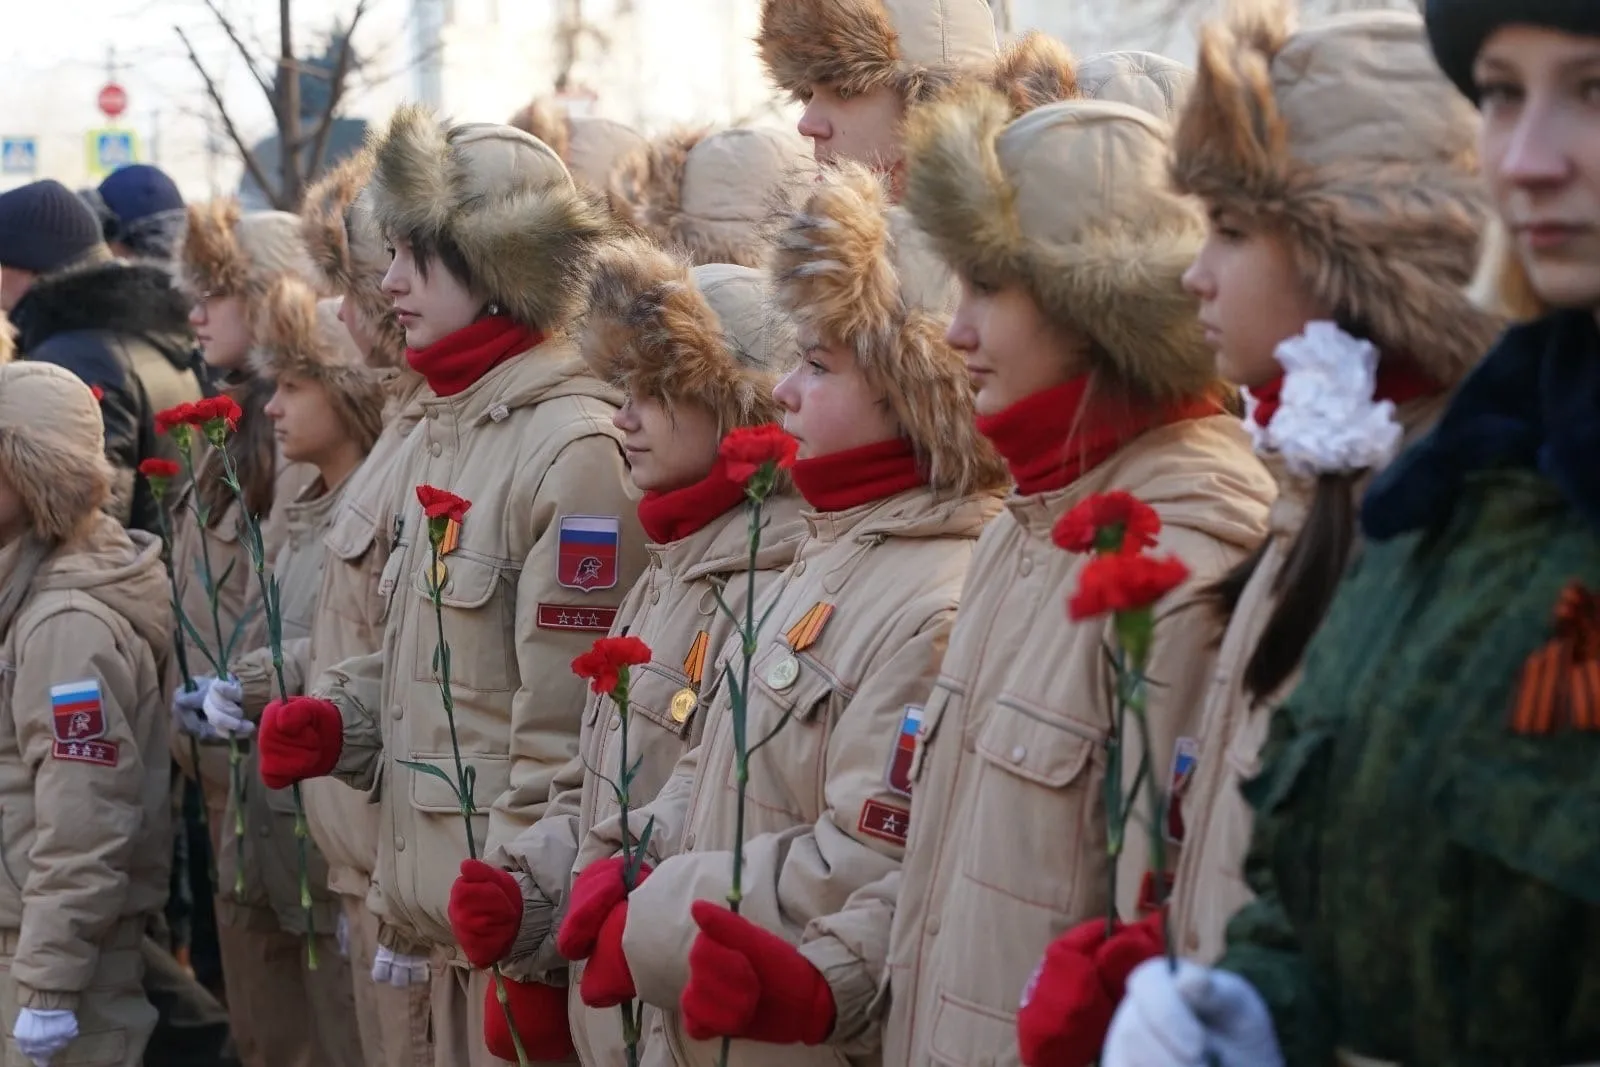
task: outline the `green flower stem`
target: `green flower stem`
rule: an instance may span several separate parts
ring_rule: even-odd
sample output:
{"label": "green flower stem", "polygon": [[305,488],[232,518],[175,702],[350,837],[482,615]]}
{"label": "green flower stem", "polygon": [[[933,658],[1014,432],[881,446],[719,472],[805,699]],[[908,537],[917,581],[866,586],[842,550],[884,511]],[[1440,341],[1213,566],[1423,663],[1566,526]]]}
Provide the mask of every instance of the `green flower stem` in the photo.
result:
{"label": "green flower stem", "polygon": [[[282,618],[279,590],[275,576],[269,578],[266,567],[264,543],[259,518],[248,510],[236,466],[220,439],[215,442],[223,462],[224,479],[238,501],[242,528],[265,614],[271,657],[279,699],[287,702],[289,698],[283,667]],[[300,784],[296,781],[291,787],[293,804],[300,902],[306,923],[307,968],[314,971],[318,969],[315,916],[309,881],[309,837]]]}
{"label": "green flower stem", "polygon": [[[643,861],[643,842],[635,843],[631,834],[629,805],[632,774],[629,752],[630,702],[630,668],[623,667],[611,696],[618,706],[619,722],[620,767],[617,795],[621,822],[624,892],[629,897],[637,884],[637,873]],[[628,1067],[638,1067],[639,1020],[636,1016],[634,999],[619,1005],[625,1048],[625,1057]]]}

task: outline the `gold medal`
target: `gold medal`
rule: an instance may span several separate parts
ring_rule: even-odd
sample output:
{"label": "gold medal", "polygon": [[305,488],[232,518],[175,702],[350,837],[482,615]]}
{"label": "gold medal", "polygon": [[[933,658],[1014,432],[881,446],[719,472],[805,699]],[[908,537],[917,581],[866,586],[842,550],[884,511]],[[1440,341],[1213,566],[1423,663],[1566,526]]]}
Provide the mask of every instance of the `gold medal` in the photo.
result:
{"label": "gold medal", "polygon": [[435,589],[442,590],[448,578],[448,570],[443,560],[439,559],[430,564],[429,579]]}
{"label": "gold medal", "polygon": [[694,690],[686,687],[676,692],[670,700],[670,714],[673,721],[680,724],[685,723],[694,710],[697,704],[697,698]]}
{"label": "gold medal", "polygon": [[775,690],[782,691],[790,687],[797,681],[800,671],[798,660],[790,654],[776,663],[767,672],[766,679],[769,685]]}

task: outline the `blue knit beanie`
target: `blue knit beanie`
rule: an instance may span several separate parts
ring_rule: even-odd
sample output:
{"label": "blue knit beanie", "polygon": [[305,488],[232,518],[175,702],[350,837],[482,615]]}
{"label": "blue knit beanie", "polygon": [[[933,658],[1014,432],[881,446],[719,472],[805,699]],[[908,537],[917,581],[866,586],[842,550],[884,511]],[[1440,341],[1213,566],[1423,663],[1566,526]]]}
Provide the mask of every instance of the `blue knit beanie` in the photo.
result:
{"label": "blue knit beanie", "polygon": [[157,213],[185,209],[184,201],[174,181],[163,170],[148,164],[134,164],[117,169],[98,186],[102,199],[121,224],[125,226]]}
{"label": "blue knit beanie", "polygon": [[42,180],[22,186],[0,195],[0,267],[11,267],[39,274],[49,274],[78,262],[102,246],[101,226],[93,213],[69,188],[54,180]]}
{"label": "blue knit beanie", "polygon": [[1478,96],[1472,76],[1472,68],[1485,41],[1502,27],[1519,24],[1558,30],[1582,36],[1600,36],[1600,0],[1427,0],[1425,13],[1427,28],[1436,60],[1443,71],[1468,98],[1477,104]]}

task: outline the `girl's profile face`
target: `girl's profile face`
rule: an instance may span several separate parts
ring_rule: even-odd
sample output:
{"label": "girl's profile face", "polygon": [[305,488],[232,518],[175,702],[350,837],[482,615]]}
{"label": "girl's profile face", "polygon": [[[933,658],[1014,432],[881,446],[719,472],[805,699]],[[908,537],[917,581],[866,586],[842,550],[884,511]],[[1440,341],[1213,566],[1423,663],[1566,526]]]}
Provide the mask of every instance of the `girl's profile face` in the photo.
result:
{"label": "girl's profile face", "polygon": [[948,343],[963,356],[975,391],[975,409],[978,415],[994,415],[1029,397],[1065,383],[1086,371],[1082,342],[1054,326],[1025,287],[1014,283],[1000,286],[962,276],[960,301],[945,336]]}
{"label": "girl's profile face", "polygon": [[396,318],[405,332],[407,346],[413,349],[424,348],[475,322],[484,303],[435,256],[425,263],[417,257],[412,246],[403,240],[393,240],[391,264],[381,284],[382,291],[392,299]]}
{"label": "girl's profile face", "polygon": [[798,459],[814,458],[890,440],[900,432],[887,399],[877,394],[861,372],[852,354],[822,341],[813,334],[802,334],[799,364],[780,381],[773,394],[784,411],[783,428],[799,441]]}
{"label": "girl's profile face", "polygon": [[712,412],[697,404],[679,403],[670,408],[658,398],[634,394],[630,396],[613,417],[613,425],[623,433],[623,445],[633,482],[643,492],[668,492],[699,483],[710,474],[717,457],[720,440],[716,418]]}

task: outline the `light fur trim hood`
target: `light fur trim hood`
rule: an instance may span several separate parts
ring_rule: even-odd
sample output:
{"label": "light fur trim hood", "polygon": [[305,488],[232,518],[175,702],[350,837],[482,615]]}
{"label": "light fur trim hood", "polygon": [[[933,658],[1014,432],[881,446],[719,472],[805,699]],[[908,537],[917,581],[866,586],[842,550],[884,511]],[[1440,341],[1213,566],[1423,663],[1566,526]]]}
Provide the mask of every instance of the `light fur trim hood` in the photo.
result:
{"label": "light fur trim hood", "polygon": [[1386,351],[1406,353],[1443,385],[1456,382],[1485,353],[1500,324],[1475,308],[1465,296],[1487,210],[1477,173],[1474,112],[1433,64],[1420,17],[1397,11],[1358,11],[1291,34],[1291,10],[1283,0],[1237,2],[1227,18],[1203,27],[1197,82],[1177,130],[1172,174],[1177,187],[1254,224],[1283,230],[1302,279],[1315,299]]}
{"label": "light fur trim hood", "polygon": [[381,430],[385,396],[383,370],[368,365],[338,316],[338,299],[320,299],[308,284],[287,276],[277,281],[257,308],[251,324],[255,343],[250,355],[251,370],[257,377],[272,383],[285,374],[319,383],[326,389],[333,408],[366,452],[371,448]]}
{"label": "light fur trim hood", "polygon": [[20,498],[35,536],[46,542],[73,540],[110,495],[112,472],[104,453],[103,419],[91,390],[76,375],[53,364],[21,360],[0,366],[0,474]]}
{"label": "light fur trim hood", "polygon": [[889,402],[934,489],[959,496],[1007,484],[1009,475],[990,445],[976,430],[973,392],[964,360],[945,342],[944,286],[935,284],[925,296],[917,292],[916,250],[909,218],[891,209],[884,180],[862,165],[851,163],[824,171],[804,206],[789,218],[777,237],[773,266],[778,302],[803,331],[811,331],[824,343],[852,353],[869,384]]}
{"label": "light fur trim hood", "polygon": [[764,273],[736,265],[714,264],[695,267],[643,240],[631,239],[607,249],[596,262],[581,340],[581,352],[596,376],[629,393],[658,398],[667,404],[696,403],[716,414],[721,430],[778,421],[782,414],[772,395],[773,386],[794,360],[793,332],[783,317],[772,310]]}
{"label": "light fur trim hood", "polygon": [[388,266],[388,256],[371,214],[370,205],[360,197],[370,177],[373,162],[369,153],[360,151],[327,173],[307,190],[300,214],[302,235],[319,278],[321,291],[349,298],[365,319],[375,327],[376,337],[370,359],[374,366],[397,367],[404,358],[405,335],[394,316],[391,299],[380,288]]}
{"label": "light fur trim hood", "polygon": [[601,247],[616,236],[616,225],[605,205],[579,191],[554,151],[530,135],[508,126],[487,124],[443,125],[426,109],[415,105],[398,109],[385,130],[369,138],[375,164],[367,191],[380,232],[429,249],[448,242],[460,252],[472,277],[467,280],[484,300],[498,303],[517,322],[551,333],[566,328],[581,308],[592,260]]}
{"label": "light fur trim hood", "polygon": [[1092,367],[1134,398],[1158,402],[1198,395],[1215,384],[1214,362],[1181,279],[1204,239],[1204,225],[1195,204],[1175,195],[1166,185],[1167,127],[1144,111],[1122,104],[1077,99],[1036,109],[1013,121],[1007,100],[987,86],[977,85],[914,112],[908,125],[905,205],[948,264],[966,277],[996,285],[1022,284],[1050,319],[1089,338]]}
{"label": "light fur trim hood", "polygon": [[243,296],[248,307],[261,300],[278,276],[291,275],[314,282],[316,274],[301,233],[300,218],[289,213],[274,211],[244,213],[237,199],[227,198],[189,205],[183,239],[179,250],[179,286],[194,301],[209,293]]}
{"label": "light fur trim hood", "polygon": [[786,130],[742,127],[717,131],[679,130],[656,139],[621,162],[612,177],[611,199],[618,216],[664,247],[684,251],[694,264],[721,263],[760,267],[767,258],[766,224],[774,213],[792,210],[817,172],[804,139]]}
{"label": "light fur trim hood", "polygon": [[757,47],[772,82],[799,99],[808,98],[814,85],[826,85],[853,95],[888,86],[909,103],[929,100],[957,82],[964,73],[980,73],[993,63],[997,49],[992,14],[985,0],[763,0]]}

